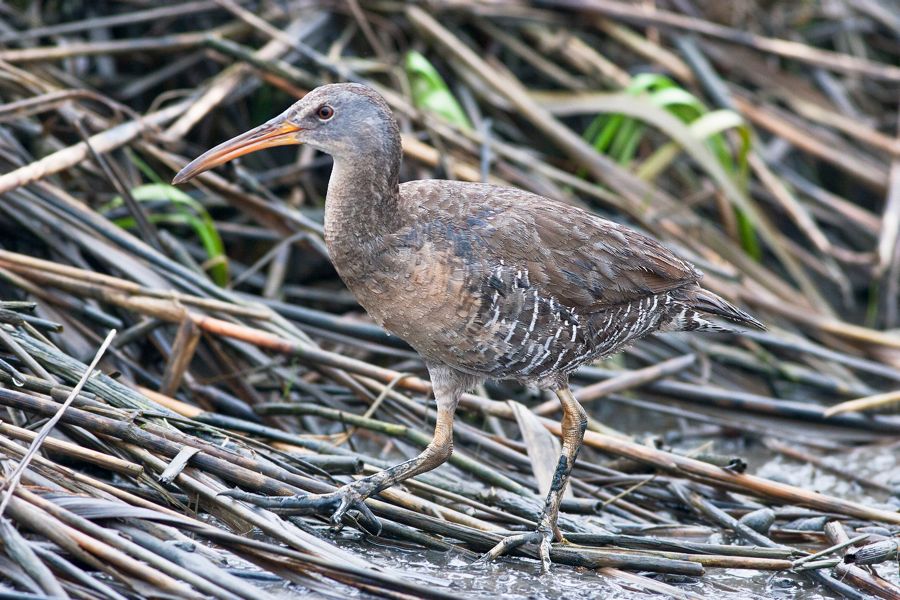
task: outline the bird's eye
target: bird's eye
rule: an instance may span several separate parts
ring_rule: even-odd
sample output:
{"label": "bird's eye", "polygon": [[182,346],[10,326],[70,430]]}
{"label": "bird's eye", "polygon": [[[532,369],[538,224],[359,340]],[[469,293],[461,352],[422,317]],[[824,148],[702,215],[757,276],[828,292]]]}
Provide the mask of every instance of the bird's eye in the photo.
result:
{"label": "bird's eye", "polygon": [[334,115],[334,110],[331,106],[327,105],[323,105],[318,108],[316,113],[318,118],[323,121],[331,119]]}

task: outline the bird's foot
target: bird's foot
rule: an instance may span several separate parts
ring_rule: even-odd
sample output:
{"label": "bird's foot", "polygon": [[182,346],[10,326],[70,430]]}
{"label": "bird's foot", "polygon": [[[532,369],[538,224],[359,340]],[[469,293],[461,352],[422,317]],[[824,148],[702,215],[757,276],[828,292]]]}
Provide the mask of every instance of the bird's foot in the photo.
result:
{"label": "bird's foot", "polygon": [[475,564],[486,564],[521,546],[528,544],[538,544],[541,563],[541,571],[543,575],[549,572],[551,563],[550,554],[551,542],[554,536],[552,527],[547,524],[542,523],[537,530],[505,537],[487,553],[475,561]]}
{"label": "bird's foot", "polygon": [[288,496],[269,496],[245,492],[237,489],[223,492],[219,494],[249,503],[264,508],[276,510],[280,513],[296,515],[319,514],[330,515],[331,526],[336,530],[341,530],[349,511],[358,511],[359,517],[355,523],[368,534],[379,535],[382,527],[380,522],[365,504],[366,497],[351,483],[329,493]]}

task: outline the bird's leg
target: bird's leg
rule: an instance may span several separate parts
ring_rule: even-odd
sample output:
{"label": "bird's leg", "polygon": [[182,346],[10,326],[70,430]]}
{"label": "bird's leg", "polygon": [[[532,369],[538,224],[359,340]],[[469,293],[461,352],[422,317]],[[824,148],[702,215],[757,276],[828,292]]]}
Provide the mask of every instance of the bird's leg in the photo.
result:
{"label": "bird's leg", "polygon": [[480,558],[478,562],[489,562],[517,547],[531,543],[539,544],[542,572],[546,573],[550,566],[550,548],[551,540],[562,541],[562,536],[557,527],[557,522],[560,504],[573,466],[581,447],[588,419],[584,410],[566,386],[556,392],[563,408],[562,429],[562,450],[536,531],[506,537],[485,555]]}
{"label": "bird's leg", "polygon": [[347,484],[331,493],[273,497],[233,490],[221,494],[266,508],[277,509],[289,514],[310,514],[331,511],[331,524],[339,529],[348,510],[355,509],[361,513],[364,528],[377,534],[381,531],[381,524],[365,504],[366,499],[395,484],[417,475],[431,470],[444,463],[450,456],[453,448],[452,433],[453,420],[460,393],[454,386],[440,384],[433,379],[437,408],[437,415],[433,440],[418,456],[395,466]]}

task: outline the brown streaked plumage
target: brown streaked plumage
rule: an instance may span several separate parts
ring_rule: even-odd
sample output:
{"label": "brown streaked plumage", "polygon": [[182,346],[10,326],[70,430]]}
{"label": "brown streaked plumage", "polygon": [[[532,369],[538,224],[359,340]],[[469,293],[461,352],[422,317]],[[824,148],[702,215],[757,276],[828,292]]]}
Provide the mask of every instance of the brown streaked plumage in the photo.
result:
{"label": "brown streaked plumage", "polygon": [[587,212],[520,190],[489,185],[436,180],[399,183],[401,148],[398,127],[385,101],[371,89],[354,83],[318,87],[278,117],[205,153],[183,169],[174,180],[176,184],[243,154],[274,145],[306,143],[334,156],[334,167],[328,188],[325,216],[326,243],[338,273],[369,314],[386,329],[404,339],[423,356],[430,373],[438,409],[434,439],[419,457],[352,483],[329,495],[269,499],[248,494],[238,496],[262,504],[301,511],[331,509],[336,526],[349,508],[358,509],[370,524],[378,526],[363,500],[392,485],[442,464],[452,452],[452,422],[460,394],[485,378],[514,379],[555,391],[563,408],[563,449],[537,531],[508,537],[485,556],[490,560],[523,543],[539,543],[543,569],[548,569],[551,538],[562,539],[556,525],[560,501],[583,438],[587,417],[568,389],[568,376],[579,366],[615,352],[653,331],[724,329],[708,319],[714,315],[745,325],[763,328],[757,320],[700,286],[701,273],[648,237]]}

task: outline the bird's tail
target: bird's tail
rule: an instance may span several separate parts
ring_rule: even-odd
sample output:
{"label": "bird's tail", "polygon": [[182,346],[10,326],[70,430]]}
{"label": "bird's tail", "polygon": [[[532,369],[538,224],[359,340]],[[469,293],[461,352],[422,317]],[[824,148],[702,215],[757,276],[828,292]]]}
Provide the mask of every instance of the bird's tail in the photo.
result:
{"label": "bird's tail", "polygon": [[684,291],[680,300],[682,309],[672,324],[680,325],[680,327],[672,327],[683,330],[694,330],[721,331],[731,329],[713,321],[708,320],[710,316],[720,317],[735,324],[762,330],[766,329],[765,325],[753,316],[733,305],[713,292],[698,286]]}

